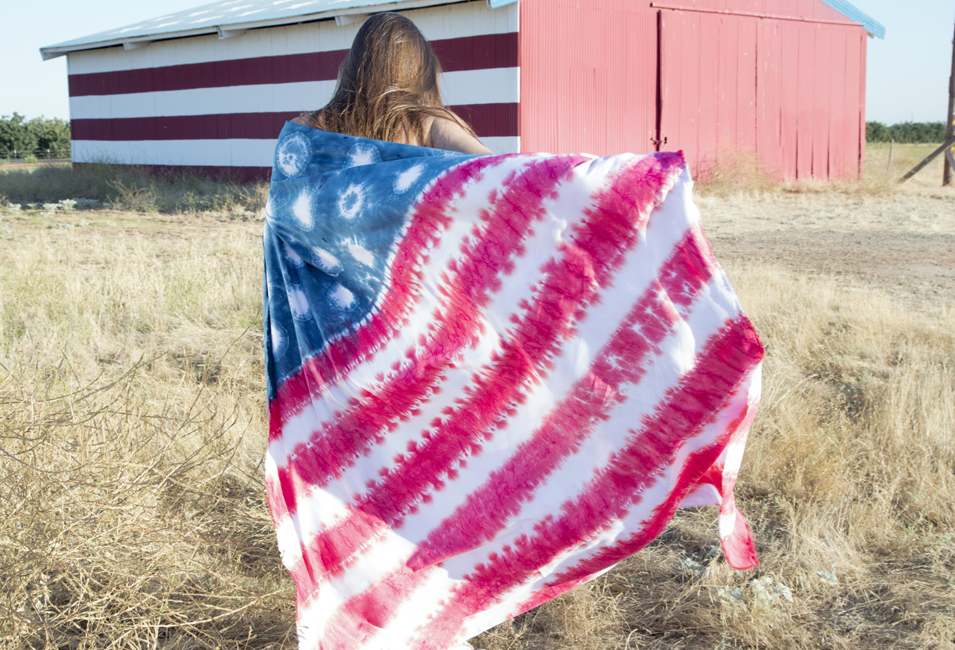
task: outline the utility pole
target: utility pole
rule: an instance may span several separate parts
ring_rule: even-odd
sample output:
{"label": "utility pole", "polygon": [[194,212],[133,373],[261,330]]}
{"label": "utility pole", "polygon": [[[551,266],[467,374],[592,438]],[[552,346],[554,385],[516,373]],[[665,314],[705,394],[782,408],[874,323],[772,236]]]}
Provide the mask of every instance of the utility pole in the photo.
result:
{"label": "utility pole", "polygon": [[952,70],[950,75],[949,94],[945,143],[927,157],[901,178],[899,183],[904,183],[940,155],[944,155],[943,185],[948,186],[952,180],[952,173],[955,168],[955,127],[955,35],[953,35]]}
{"label": "utility pole", "polygon": [[[950,142],[955,134],[955,35],[953,36],[952,66],[950,75],[949,94],[946,134],[946,142]],[[950,147],[945,151],[945,156],[943,178],[943,185],[949,185],[951,181],[952,172],[955,165],[955,157],[952,152],[952,148]]]}

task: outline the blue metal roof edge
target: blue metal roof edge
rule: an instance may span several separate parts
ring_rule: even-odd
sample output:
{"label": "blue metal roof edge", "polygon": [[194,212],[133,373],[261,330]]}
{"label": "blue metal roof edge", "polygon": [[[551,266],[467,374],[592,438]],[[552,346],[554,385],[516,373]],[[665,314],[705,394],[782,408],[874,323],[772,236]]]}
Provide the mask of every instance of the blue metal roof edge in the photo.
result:
{"label": "blue metal roof edge", "polygon": [[520,0],[487,0],[488,4],[491,8],[497,8],[518,2]]}
{"label": "blue metal roof edge", "polygon": [[845,0],[821,0],[827,5],[852,20],[859,23],[865,27],[869,34],[873,36],[884,40],[886,31],[884,26]]}

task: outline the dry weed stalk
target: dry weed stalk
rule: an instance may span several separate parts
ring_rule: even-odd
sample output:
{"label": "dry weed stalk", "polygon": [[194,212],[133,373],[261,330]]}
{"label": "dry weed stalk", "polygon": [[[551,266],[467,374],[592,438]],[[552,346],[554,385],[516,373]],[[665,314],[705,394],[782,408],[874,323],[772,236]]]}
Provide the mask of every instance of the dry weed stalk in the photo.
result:
{"label": "dry weed stalk", "polygon": [[113,381],[100,380],[68,391],[57,373],[26,360],[0,375],[0,451],[7,460],[0,482],[0,574],[6,578],[0,597],[0,642],[5,647],[213,647],[227,643],[235,645],[255,637],[259,645],[288,639],[293,602],[282,566],[276,560],[271,523],[264,506],[261,472],[245,465],[239,453],[244,424],[231,412],[219,412],[214,401],[198,399],[184,412],[171,405],[152,409],[139,394],[137,379],[148,367],[141,362]]}

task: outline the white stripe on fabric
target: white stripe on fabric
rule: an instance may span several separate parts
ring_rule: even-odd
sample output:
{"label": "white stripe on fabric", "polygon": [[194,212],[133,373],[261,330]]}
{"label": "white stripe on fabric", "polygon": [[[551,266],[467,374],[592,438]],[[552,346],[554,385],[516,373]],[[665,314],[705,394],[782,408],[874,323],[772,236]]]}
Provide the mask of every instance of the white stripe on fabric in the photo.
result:
{"label": "white stripe on fabric", "polygon": [[[70,97],[70,119],[94,119],[231,114],[238,113],[271,113],[311,111],[326,104],[334,92],[335,80],[276,84],[261,84],[108,95],[95,95]],[[450,106],[498,103],[517,103],[519,99],[519,69],[514,67],[451,72],[443,73],[442,97],[445,103]]]}
{"label": "white stripe on fabric", "polygon": [[[147,47],[127,51],[120,47],[115,47],[68,53],[70,74],[96,73],[208,62],[329,51],[348,50],[362,22],[357,22],[338,27],[333,20],[252,30],[233,38],[219,39],[217,34],[149,43]],[[399,12],[412,19],[429,40],[458,38],[487,34],[518,32],[518,7],[516,3],[493,11],[483,3],[468,2],[437,7]]]}
{"label": "white stripe on fabric", "polygon": [[272,167],[275,145],[275,140],[226,139],[210,140],[110,141],[79,140],[71,142],[73,163],[109,163],[157,165],[221,166],[246,167]]}
{"label": "white stripe on fabric", "polygon": [[413,643],[421,626],[422,612],[439,612],[442,604],[451,594],[458,581],[449,578],[446,571],[440,569],[431,573],[420,587],[413,592],[398,606],[395,614],[387,624],[366,641],[367,645],[363,646],[362,650],[393,650],[415,647]]}

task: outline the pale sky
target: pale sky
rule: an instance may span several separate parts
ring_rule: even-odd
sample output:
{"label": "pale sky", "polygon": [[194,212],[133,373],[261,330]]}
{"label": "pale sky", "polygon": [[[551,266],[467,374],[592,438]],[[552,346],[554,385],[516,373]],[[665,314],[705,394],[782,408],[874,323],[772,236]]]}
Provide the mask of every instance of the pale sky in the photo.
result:
{"label": "pale sky", "polygon": [[[40,0],[26,1],[2,0],[5,30],[0,42],[0,89],[0,116],[16,111],[30,118],[39,116],[69,118],[66,65],[66,57],[43,62],[38,48],[205,4],[210,0],[165,0],[160,3],[132,2],[128,0]],[[955,24],[955,0],[851,0],[853,4],[886,27],[886,40],[869,39],[867,75],[867,120],[875,120],[890,124],[902,121],[944,121],[951,64],[953,28]]]}

